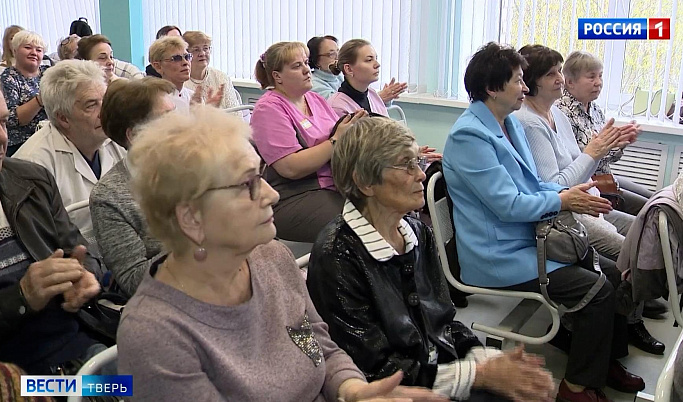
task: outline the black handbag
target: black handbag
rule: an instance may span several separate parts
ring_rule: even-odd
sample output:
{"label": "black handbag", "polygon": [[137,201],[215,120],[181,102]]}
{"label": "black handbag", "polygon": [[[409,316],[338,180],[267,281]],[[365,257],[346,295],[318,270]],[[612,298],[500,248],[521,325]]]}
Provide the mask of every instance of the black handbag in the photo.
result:
{"label": "black handbag", "polygon": [[[601,289],[607,278],[600,268],[598,253],[590,246],[586,230],[582,223],[578,221],[570,211],[561,211],[556,217],[549,220],[541,221],[536,224],[537,256],[538,273],[541,292],[548,303],[558,310],[561,314],[575,312],[586,306]],[[553,302],[547,291],[549,280],[546,270],[546,259],[574,265],[588,256],[590,250],[592,252],[593,268],[600,277],[582,299],[574,307],[568,308]]]}
{"label": "black handbag", "polygon": [[116,342],[116,334],[123,309],[123,305],[127,302],[127,298],[117,293],[109,292],[103,292],[96,298],[85,304],[76,314],[79,321],[86,331],[97,340],[108,346],[113,346]]}

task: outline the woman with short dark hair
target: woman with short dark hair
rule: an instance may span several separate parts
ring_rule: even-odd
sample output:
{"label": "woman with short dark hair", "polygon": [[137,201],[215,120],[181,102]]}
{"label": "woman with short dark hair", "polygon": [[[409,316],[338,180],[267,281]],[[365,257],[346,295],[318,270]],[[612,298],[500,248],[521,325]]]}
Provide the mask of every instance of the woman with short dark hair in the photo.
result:
{"label": "woman with short dark hair", "polygon": [[338,41],[336,37],[329,35],[311,38],[307,43],[309,54],[309,62],[312,72],[312,91],[317,93],[326,99],[336,93],[342,83],[342,80],[339,74],[335,74],[330,71],[330,66],[336,62],[339,52]]}

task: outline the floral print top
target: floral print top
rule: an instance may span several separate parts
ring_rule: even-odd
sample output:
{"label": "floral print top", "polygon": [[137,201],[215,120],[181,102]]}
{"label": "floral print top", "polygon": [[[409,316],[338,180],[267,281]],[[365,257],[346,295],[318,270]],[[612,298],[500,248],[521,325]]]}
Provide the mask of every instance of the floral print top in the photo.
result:
{"label": "floral print top", "polygon": [[[556,102],[556,106],[567,116],[571,124],[579,148],[583,151],[594,133],[598,133],[605,125],[605,117],[602,111],[595,102],[591,102],[588,108],[588,112],[584,111],[579,101],[564,88],[562,97]],[[623,149],[615,148],[599,161],[595,174],[611,174],[610,163],[618,161],[623,156]]]}
{"label": "floral print top", "polygon": [[39,87],[40,81],[45,71],[49,66],[41,65],[39,68],[39,75],[35,77],[26,77],[17,70],[16,67],[10,67],[4,70],[0,76],[0,80],[9,112],[10,112],[7,124],[7,128],[9,140],[8,146],[18,145],[24,143],[37,130],[38,122],[48,119],[44,108],[41,109],[27,125],[20,126],[17,114],[17,107],[26,103],[39,94]]}

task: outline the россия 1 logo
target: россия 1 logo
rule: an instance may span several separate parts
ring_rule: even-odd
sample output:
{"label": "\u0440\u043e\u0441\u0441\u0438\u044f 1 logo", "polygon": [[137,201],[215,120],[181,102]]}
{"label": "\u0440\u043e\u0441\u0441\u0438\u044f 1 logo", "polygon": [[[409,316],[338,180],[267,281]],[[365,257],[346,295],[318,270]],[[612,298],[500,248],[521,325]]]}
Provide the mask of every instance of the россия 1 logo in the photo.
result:
{"label": "\u0440\u043e\u0441\u0441\u0438\u044f 1 logo", "polygon": [[607,40],[670,40],[670,18],[579,18],[578,23],[578,39]]}

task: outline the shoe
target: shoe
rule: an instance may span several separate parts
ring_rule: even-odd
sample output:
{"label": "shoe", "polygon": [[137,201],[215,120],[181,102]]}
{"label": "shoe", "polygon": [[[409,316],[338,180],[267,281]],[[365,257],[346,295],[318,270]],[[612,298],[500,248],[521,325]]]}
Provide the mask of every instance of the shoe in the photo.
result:
{"label": "shoe", "polygon": [[668,308],[666,304],[658,300],[648,300],[644,302],[643,317],[654,319],[664,319],[663,315],[668,312]]}
{"label": "shoe", "polygon": [[[568,355],[571,347],[572,333],[568,330],[562,325],[560,324],[558,331],[554,338],[553,338],[548,342]],[[552,327],[552,324],[548,327],[547,332],[549,332]]]}
{"label": "shoe", "polygon": [[453,304],[458,308],[464,308],[468,306],[468,301],[466,297],[470,294],[462,292],[456,289],[449,284],[449,291]]}
{"label": "shoe", "polygon": [[617,360],[612,360],[609,365],[607,380],[607,386],[608,386],[618,391],[628,393],[636,393],[643,390],[645,387],[644,379],[627,371],[625,367]]}
{"label": "shoe", "polygon": [[564,380],[562,379],[556,399],[557,401],[566,402],[614,402],[606,396],[602,390],[596,389],[585,388],[584,391],[576,393],[569,390]]}
{"label": "shoe", "polygon": [[647,330],[642,320],[634,324],[628,324],[628,338],[630,344],[645,352],[657,355],[663,355],[665,350],[665,345],[653,337]]}

